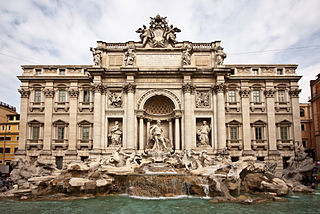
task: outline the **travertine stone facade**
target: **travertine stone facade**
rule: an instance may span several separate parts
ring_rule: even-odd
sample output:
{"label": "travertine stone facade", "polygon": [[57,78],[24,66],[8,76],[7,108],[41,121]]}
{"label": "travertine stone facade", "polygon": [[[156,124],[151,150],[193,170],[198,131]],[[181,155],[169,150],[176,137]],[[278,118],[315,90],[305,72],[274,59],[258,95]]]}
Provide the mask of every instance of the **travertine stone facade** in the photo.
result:
{"label": "travertine stone facade", "polygon": [[122,146],[125,152],[135,150],[142,152],[150,140],[150,130],[157,120],[161,121],[162,135],[172,143],[176,152],[186,149],[205,150],[212,155],[218,152],[228,150],[233,161],[243,155],[256,157],[260,160],[277,161],[282,168],[282,162],[294,155],[295,143],[301,143],[301,138],[298,97],[299,93],[298,82],[300,78],[295,72],[297,65],[288,64],[232,65],[223,65],[225,55],[219,41],[207,43],[178,42],[175,35],[181,30],[168,25],[165,18],[157,16],[151,20],[149,28],[144,27],[139,29],[141,42],[109,43],[98,41],[96,48],[92,48],[94,65],[54,65],[28,65],[22,66],[23,74],[18,77],[21,82],[21,134],[18,154],[32,158],[40,158],[64,162],[76,159],[97,158],[110,155],[116,146]]}

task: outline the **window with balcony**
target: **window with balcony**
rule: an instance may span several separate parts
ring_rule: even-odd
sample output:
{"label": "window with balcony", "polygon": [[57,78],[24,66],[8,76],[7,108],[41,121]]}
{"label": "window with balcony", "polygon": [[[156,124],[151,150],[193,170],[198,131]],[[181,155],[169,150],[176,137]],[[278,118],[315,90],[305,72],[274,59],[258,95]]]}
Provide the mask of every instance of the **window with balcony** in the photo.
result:
{"label": "window with balcony", "polygon": [[41,90],[35,90],[34,93],[34,102],[36,103],[40,103],[41,101]]}
{"label": "window with balcony", "polygon": [[36,126],[32,127],[32,137],[31,135],[32,139],[33,140],[38,140],[39,139],[40,127]]}
{"label": "window with balcony", "polygon": [[288,131],[288,127],[280,127],[280,132],[281,140],[289,140]]}
{"label": "window with balcony", "polygon": [[84,91],[83,89],[83,103],[90,103],[90,90],[89,89],[85,89]]}
{"label": "window with balcony", "polygon": [[234,90],[229,90],[228,93],[228,101],[231,103],[236,103],[236,91]]}
{"label": "window with balcony", "polygon": [[89,140],[89,132],[90,128],[88,127],[82,127],[82,140]]}
{"label": "window with balcony", "polygon": [[286,102],[285,91],[286,90],[279,90],[278,93],[278,99],[279,103],[282,103]]}
{"label": "window with balcony", "polygon": [[261,95],[260,90],[253,90],[252,92],[253,102],[256,103],[261,103]]}
{"label": "window with balcony", "polygon": [[64,90],[59,90],[58,97],[58,102],[61,103],[65,103],[66,101],[66,91]]}
{"label": "window with balcony", "polygon": [[238,140],[238,127],[230,127],[230,140]]}
{"label": "window with balcony", "polygon": [[58,127],[57,139],[60,140],[64,140],[65,127]]}
{"label": "window with balcony", "polygon": [[263,127],[255,127],[255,138],[257,141],[262,140],[263,140]]}

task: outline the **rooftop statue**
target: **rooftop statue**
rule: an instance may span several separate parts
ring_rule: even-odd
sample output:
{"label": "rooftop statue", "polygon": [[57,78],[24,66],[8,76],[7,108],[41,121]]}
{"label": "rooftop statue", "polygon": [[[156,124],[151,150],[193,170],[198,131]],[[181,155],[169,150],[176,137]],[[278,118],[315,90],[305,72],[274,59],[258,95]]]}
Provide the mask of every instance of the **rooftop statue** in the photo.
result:
{"label": "rooftop statue", "polygon": [[142,44],[143,48],[144,47],[148,44],[152,47],[166,47],[170,44],[173,46],[177,43],[176,38],[176,33],[182,31],[178,28],[171,25],[169,26],[166,20],[166,17],[162,17],[158,14],[155,18],[150,17],[150,20],[151,19],[149,28],[148,28],[144,25],[135,32],[140,33],[140,37]]}

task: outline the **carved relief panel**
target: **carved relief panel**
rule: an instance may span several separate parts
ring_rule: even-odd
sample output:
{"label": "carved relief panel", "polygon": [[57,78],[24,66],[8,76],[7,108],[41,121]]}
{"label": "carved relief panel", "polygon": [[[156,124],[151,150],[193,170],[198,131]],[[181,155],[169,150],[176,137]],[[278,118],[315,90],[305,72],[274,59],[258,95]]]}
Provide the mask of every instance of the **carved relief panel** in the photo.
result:
{"label": "carved relief panel", "polygon": [[122,91],[118,90],[110,90],[108,93],[108,106],[111,107],[116,108],[120,108],[122,107],[123,99],[122,95]]}
{"label": "carved relief panel", "polygon": [[195,99],[196,108],[209,108],[210,106],[210,95],[209,90],[200,90],[198,91],[197,89]]}

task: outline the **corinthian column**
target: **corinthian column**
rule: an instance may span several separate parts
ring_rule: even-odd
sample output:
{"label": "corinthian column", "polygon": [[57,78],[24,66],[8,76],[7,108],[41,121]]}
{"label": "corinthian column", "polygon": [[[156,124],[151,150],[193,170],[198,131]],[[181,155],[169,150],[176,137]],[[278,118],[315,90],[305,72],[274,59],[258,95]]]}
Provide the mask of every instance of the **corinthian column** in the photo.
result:
{"label": "corinthian column", "polygon": [[45,111],[44,128],[44,132],[43,147],[43,151],[39,154],[44,155],[51,155],[51,151],[52,131],[52,122],[53,102],[54,93],[53,86],[53,82],[47,82],[47,85],[45,89],[44,90],[45,100],[44,104],[45,108],[44,113]]}
{"label": "corinthian column", "polygon": [[226,137],[225,118],[225,104],[224,95],[226,88],[224,84],[222,83],[215,85],[213,89],[214,91],[217,95],[217,131],[218,137],[217,135],[218,143],[218,150],[222,150],[226,148]]}
{"label": "corinthian column", "polygon": [[[250,116],[249,108],[250,104],[250,92],[249,88],[242,88],[239,93],[241,97],[241,101],[242,119],[242,132],[244,148],[243,149],[243,155],[253,155],[251,144]],[[246,81],[246,85],[247,87],[247,83]]]}
{"label": "corinthian column", "polygon": [[103,93],[105,89],[102,83],[95,83],[92,88],[94,91],[94,118],[93,137],[93,152],[96,153],[100,153],[101,147],[101,119],[102,121],[101,112],[101,93]]}
{"label": "corinthian column", "polygon": [[294,136],[293,134],[294,142],[297,142],[301,143],[301,129],[300,120],[299,101],[299,94],[301,91],[301,89],[295,88],[296,89],[291,89],[289,92],[289,94],[291,98],[292,112],[293,130]]}
{"label": "corinthian column", "polygon": [[134,107],[134,101],[135,85],[131,83],[128,83],[124,88],[124,90],[127,94],[127,134],[126,132],[127,139],[126,137],[127,143],[127,149],[134,149],[136,148],[135,141],[135,126]]}
{"label": "corinthian column", "polygon": [[192,125],[192,110],[191,93],[193,93],[194,87],[189,83],[183,85],[182,89],[184,93],[184,144],[185,142],[184,148],[187,149],[191,149],[192,147],[192,138],[193,140],[192,132],[193,134]]}
{"label": "corinthian column", "polygon": [[22,88],[18,90],[21,95],[21,99],[20,114],[20,122],[19,139],[18,150],[15,155],[19,155],[24,156],[26,153],[25,148],[26,150],[27,131],[27,121],[28,105],[29,101],[28,103],[30,93],[29,89]]}
{"label": "corinthian column", "polygon": [[79,90],[76,88],[72,88],[67,92],[69,93],[70,101],[70,105],[69,128],[69,136],[68,143],[69,141],[68,151],[65,153],[68,155],[77,155],[76,147],[77,139],[77,131],[76,133],[77,127],[77,110],[78,100]]}
{"label": "corinthian column", "polygon": [[275,105],[274,97],[274,93],[275,93],[274,89],[270,88],[269,89],[267,88],[264,92],[266,99],[267,118],[268,128],[268,137],[269,149],[269,153],[277,153],[276,131],[276,129],[275,122],[276,124],[275,117],[275,110],[274,103]]}

